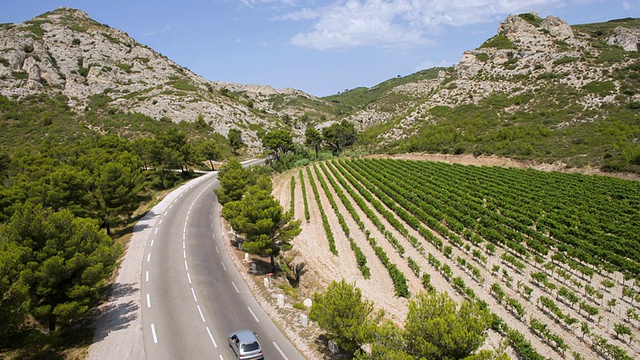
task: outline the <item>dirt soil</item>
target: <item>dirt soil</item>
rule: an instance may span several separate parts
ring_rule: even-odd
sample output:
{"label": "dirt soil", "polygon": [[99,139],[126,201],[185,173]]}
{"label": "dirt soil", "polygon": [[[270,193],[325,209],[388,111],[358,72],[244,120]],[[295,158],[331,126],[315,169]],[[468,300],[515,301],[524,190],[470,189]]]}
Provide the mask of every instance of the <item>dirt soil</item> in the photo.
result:
{"label": "dirt soil", "polygon": [[[356,284],[366,298],[374,302],[376,308],[385,311],[386,317],[401,325],[408,311],[408,300],[394,296],[394,288],[387,271],[378,259],[366,239],[335,193],[331,193],[351,230],[350,235],[365,254],[371,271],[371,277],[365,280],[359,271],[348,241],[326,196],[321,196],[321,202],[335,238],[338,255],[330,253],[319,210],[305,169],[304,177],[311,220],[305,222],[303,196],[297,169],[275,176],[273,194],[287,211],[291,206],[291,176],[295,177],[296,184],[295,189],[294,218],[302,220],[302,233],[293,241],[294,249],[286,255],[290,266],[298,264],[303,268],[298,287],[292,288],[282,273],[274,279],[270,290],[264,286],[267,259],[251,258],[258,266],[257,272],[250,271],[251,264],[244,261],[244,254],[236,249],[230,241],[228,249],[259,300],[284,331],[308,359],[333,359],[322,340],[320,330],[311,320],[309,328],[300,325],[300,314],[309,314],[302,301],[312,298],[313,292],[324,291],[331,281],[343,279]],[[571,329],[553,322],[534,301],[525,301],[520,293],[520,284],[516,290],[516,282],[530,284],[530,271],[541,271],[533,267],[521,273],[509,269],[514,285],[511,289],[501,283],[507,295],[517,299],[526,307],[526,315],[522,319],[492,296],[489,291],[491,284],[502,281],[499,274],[491,274],[492,265],[500,264],[501,269],[508,269],[499,259],[503,251],[499,251],[484,267],[474,263],[482,272],[484,283],[475,281],[469,272],[456,265],[454,261],[445,258],[427,242],[423,242],[426,251],[421,254],[403,237],[392,229],[393,236],[399,239],[406,250],[406,254],[402,256],[395,250],[358,207],[354,206],[372,235],[385,250],[390,259],[406,275],[411,293],[416,294],[424,288],[408,266],[405,258],[410,255],[424,271],[431,273],[431,284],[439,291],[446,291],[459,302],[463,298],[442,275],[427,262],[425,253],[439,254],[441,262],[450,264],[454,277],[458,276],[464,279],[466,285],[512,328],[516,329],[525,336],[542,356],[549,358],[563,358],[551,346],[529,330],[529,320],[534,317],[548,324],[550,330],[564,338],[570,350],[565,356],[570,356],[573,351],[579,353],[585,358],[601,357],[589,348],[590,341],[580,339],[580,322]],[[561,164],[538,164],[496,157],[484,157],[424,154],[406,154],[394,156],[384,156],[389,158],[436,161],[462,164],[524,168],[534,168],[539,170],[576,172],[578,169],[567,169]],[[622,304],[619,309],[609,312],[602,311],[597,322],[588,323],[593,334],[601,334],[611,343],[624,349],[631,356],[638,355],[638,346],[610,337],[611,330],[627,306]],[[497,349],[505,339],[491,330],[483,348]],[[564,312],[579,319],[583,319],[578,311],[559,302]],[[532,300],[542,296],[556,298],[533,285]],[[452,260],[459,256],[471,259],[468,253],[454,246]],[[621,290],[619,285],[614,293],[605,293],[604,301],[610,298],[620,297]],[[587,174],[612,175],[592,169],[581,169]],[[277,301],[278,294],[285,294],[285,305],[279,305]],[[622,174],[616,176],[636,180],[640,179],[637,175]],[[313,176],[321,194],[324,194],[313,170]],[[506,349],[511,358],[516,358],[515,352],[511,349]],[[393,228],[378,214],[388,230]],[[599,285],[602,279],[597,276],[592,280]],[[637,328],[633,328],[635,338],[640,335]],[[410,231],[411,235],[421,238],[418,234]]]}

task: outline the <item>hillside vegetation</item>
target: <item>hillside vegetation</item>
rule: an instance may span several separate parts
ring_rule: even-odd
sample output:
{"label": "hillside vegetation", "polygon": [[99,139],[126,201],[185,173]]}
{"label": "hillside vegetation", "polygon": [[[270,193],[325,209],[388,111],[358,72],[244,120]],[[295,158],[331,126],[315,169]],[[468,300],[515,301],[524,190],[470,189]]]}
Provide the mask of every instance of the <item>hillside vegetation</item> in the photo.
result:
{"label": "hillside vegetation", "polygon": [[370,151],[383,153],[412,152],[488,155],[493,154],[548,163],[561,162],[570,167],[594,166],[607,171],[639,172],[640,168],[640,88],[640,57],[637,46],[640,23],[639,19],[623,19],[602,23],[570,27],[559,18],[542,19],[533,14],[522,14],[518,16],[511,16],[500,25],[499,34],[475,49],[465,52],[459,64],[443,70],[435,77],[435,70],[389,81],[370,89],[356,89],[326,98],[359,109],[347,118],[359,124],[364,133],[360,145]]}

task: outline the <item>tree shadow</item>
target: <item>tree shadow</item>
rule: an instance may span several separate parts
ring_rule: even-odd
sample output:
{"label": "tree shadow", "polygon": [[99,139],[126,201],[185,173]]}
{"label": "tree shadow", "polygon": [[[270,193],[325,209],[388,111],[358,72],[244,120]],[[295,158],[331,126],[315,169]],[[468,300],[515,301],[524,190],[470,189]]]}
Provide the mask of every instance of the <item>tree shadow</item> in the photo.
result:
{"label": "tree shadow", "polygon": [[298,287],[301,277],[308,271],[304,268],[306,267],[306,263],[305,262],[301,262],[290,266],[291,273],[286,274],[286,276],[288,281],[291,286],[295,288]]}
{"label": "tree shadow", "polygon": [[116,283],[112,285],[109,298],[109,302],[98,308],[93,318],[94,330],[94,341],[99,342],[106,338],[110,332],[124,329],[130,326],[130,323],[138,317],[139,305],[137,301],[132,300],[122,303],[116,303],[116,300],[123,297],[132,295],[139,291],[130,284],[124,284]]}

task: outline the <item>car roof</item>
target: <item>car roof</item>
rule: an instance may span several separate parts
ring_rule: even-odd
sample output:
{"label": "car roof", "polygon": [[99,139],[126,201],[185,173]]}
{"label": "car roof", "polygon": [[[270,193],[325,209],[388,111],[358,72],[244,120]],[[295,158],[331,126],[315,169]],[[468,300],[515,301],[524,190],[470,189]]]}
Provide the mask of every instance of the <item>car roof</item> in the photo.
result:
{"label": "car roof", "polygon": [[256,341],[257,341],[257,339],[255,335],[252,331],[248,330],[240,330],[233,333],[231,334],[233,335],[235,334],[238,338],[239,341],[243,343],[250,343]]}

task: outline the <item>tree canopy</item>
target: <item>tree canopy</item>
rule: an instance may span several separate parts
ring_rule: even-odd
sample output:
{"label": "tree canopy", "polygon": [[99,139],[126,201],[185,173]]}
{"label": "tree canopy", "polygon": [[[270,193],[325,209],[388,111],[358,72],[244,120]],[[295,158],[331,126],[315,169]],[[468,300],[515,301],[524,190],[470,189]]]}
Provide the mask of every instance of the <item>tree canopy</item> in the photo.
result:
{"label": "tree canopy", "polygon": [[329,337],[348,353],[352,354],[358,350],[370,340],[376,325],[380,319],[381,313],[374,313],[373,303],[368,300],[364,300],[360,289],[342,279],[340,282],[333,281],[323,293],[315,293],[310,313],[310,318],[317,322],[319,326],[328,332]]}
{"label": "tree canopy", "polygon": [[344,148],[353,145],[357,138],[357,132],[353,123],[343,119],[340,123],[335,123],[328,127],[323,128],[322,133],[325,141],[334,154],[335,155],[339,154]]}
{"label": "tree canopy", "polygon": [[0,226],[0,258],[7,260],[0,269],[0,286],[6,291],[2,305],[8,307],[12,324],[21,324],[27,312],[50,329],[54,330],[57,324],[66,324],[74,320],[88,315],[90,306],[95,304],[107,278],[111,275],[121,250],[113,244],[112,239],[100,230],[97,220],[76,217],[68,210],[52,212],[45,209],[40,205],[26,204],[18,207],[8,223]]}
{"label": "tree canopy", "polygon": [[279,159],[281,154],[285,154],[289,151],[294,147],[293,139],[293,135],[290,129],[283,128],[272,130],[266,133],[262,136],[262,140],[263,146],[273,151],[276,159]]}

